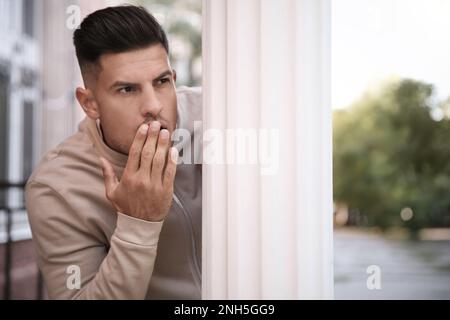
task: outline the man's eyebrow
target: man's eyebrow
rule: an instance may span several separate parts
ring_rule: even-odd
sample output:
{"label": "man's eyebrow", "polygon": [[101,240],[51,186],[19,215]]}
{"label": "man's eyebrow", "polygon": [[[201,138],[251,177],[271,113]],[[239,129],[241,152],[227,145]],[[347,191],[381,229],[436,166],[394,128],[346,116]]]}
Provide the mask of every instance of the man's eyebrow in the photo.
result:
{"label": "man's eyebrow", "polygon": [[137,83],[133,83],[124,81],[116,81],[110,86],[110,90],[115,88],[116,87],[129,87],[127,86],[134,87],[139,85]]}
{"label": "man's eyebrow", "polygon": [[168,75],[172,75],[172,71],[171,70],[167,70],[163,72],[152,81],[157,81],[164,77]]}
{"label": "man's eyebrow", "polygon": [[[117,87],[126,87],[128,86],[135,87],[139,85],[138,83],[133,83],[125,81],[116,81],[110,86],[110,90],[111,90]],[[166,70],[156,77],[153,81],[157,81],[163,78],[168,75],[172,75],[172,71],[170,70]]]}

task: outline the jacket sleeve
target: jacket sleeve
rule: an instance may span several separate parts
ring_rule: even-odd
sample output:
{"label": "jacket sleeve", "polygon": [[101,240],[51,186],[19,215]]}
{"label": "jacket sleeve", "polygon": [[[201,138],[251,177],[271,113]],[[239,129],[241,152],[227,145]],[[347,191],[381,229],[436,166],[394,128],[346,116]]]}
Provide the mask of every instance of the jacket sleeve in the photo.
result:
{"label": "jacket sleeve", "polygon": [[145,299],[148,287],[152,274],[157,251],[157,245],[163,222],[151,222],[138,219],[119,213],[117,215],[117,225],[111,237],[109,251],[104,243],[90,233],[83,224],[75,211],[58,192],[46,185],[35,182],[28,182],[26,190],[26,204],[34,243],[38,258],[38,263],[47,287],[49,298],[54,299]]}

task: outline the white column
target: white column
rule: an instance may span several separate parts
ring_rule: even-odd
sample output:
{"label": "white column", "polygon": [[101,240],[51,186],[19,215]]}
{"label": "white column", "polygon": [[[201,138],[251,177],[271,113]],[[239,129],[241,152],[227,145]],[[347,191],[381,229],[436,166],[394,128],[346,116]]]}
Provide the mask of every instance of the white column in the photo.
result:
{"label": "white column", "polygon": [[[203,0],[204,120],[205,140],[209,129],[217,129],[224,133],[229,129],[241,129],[257,133],[256,142],[247,146],[258,150],[257,164],[203,164],[203,299],[329,299],[333,297],[332,206],[332,162],[330,88],[330,0]],[[230,149],[223,147],[224,157],[230,157]],[[268,136],[273,137],[270,144],[263,138]],[[268,149],[272,157],[262,157]],[[225,140],[228,144],[233,138],[226,136]],[[274,137],[279,145],[273,144]]]}

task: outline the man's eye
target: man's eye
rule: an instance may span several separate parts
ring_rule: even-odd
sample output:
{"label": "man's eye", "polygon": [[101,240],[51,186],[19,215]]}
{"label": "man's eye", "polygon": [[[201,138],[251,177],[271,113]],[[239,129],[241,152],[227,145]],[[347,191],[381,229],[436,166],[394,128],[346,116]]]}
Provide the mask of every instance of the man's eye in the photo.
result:
{"label": "man's eye", "polygon": [[134,88],[130,86],[127,86],[119,89],[119,93],[129,93],[134,91]]}
{"label": "man's eye", "polygon": [[163,78],[157,81],[158,86],[159,85],[162,85],[171,81],[170,80],[169,78]]}

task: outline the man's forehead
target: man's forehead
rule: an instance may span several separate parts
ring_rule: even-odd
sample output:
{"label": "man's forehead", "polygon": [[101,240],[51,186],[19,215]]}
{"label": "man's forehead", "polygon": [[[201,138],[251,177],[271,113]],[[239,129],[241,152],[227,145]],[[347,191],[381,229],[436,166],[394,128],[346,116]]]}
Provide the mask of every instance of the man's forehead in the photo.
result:
{"label": "man's forehead", "polygon": [[131,51],[120,53],[111,53],[102,55],[100,62],[101,69],[100,74],[108,79],[114,81],[113,77],[135,77],[144,73],[148,76],[157,76],[162,72],[170,68],[168,56],[164,48],[160,45],[155,45],[148,48]]}

